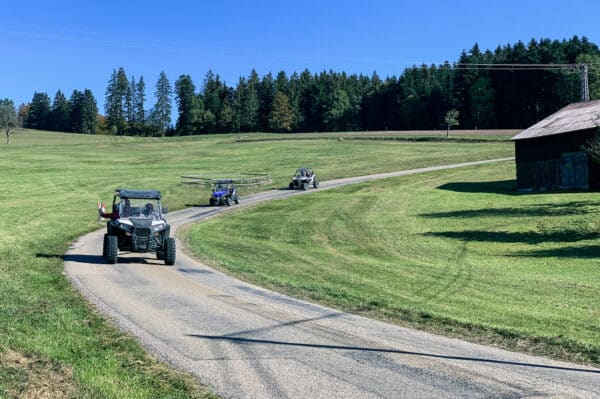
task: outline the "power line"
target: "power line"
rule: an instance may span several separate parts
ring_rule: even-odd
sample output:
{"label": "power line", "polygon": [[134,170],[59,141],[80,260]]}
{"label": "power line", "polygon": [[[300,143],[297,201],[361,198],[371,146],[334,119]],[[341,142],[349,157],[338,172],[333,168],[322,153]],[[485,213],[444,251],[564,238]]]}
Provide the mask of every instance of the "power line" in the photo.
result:
{"label": "power line", "polygon": [[589,68],[596,68],[600,67],[600,63],[583,63],[575,64],[571,63],[559,64],[521,64],[477,63],[458,63],[454,65],[456,70],[471,70],[494,71],[555,71],[559,70],[574,71],[580,72],[581,85],[581,101],[586,102],[590,100],[589,91],[588,74]]}

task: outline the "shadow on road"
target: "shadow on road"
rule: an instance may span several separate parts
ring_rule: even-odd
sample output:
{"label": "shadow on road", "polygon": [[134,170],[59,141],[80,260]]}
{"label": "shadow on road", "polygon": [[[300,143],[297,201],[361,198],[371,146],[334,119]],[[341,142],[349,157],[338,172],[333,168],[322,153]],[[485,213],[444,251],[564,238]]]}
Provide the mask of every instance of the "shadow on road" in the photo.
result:
{"label": "shadow on road", "polygon": [[430,353],[418,352],[381,348],[374,348],[351,346],[320,344],[267,340],[236,337],[193,334],[186,334],[186,336],[201,339],[219,341],[225,341],[245,345],[275,345],[299,347],[322,349],[341,350],[368,352],[386,353],[442,359],[472,362],[497,364],[519,366],[525,367],[565,371],[600,374],[600,370],[557,366],[541,364],[518,362],[495,359],[488,359],[484,358],[442,355]]}
{"label": "shadow on road", "polygon": [[51,254],[37,253],[36,256],[38,258],[43,258],[50,259],[54,258],[57,259],[61,259],[66,262],[66,261],[70,261],[79,263],[98,264],[104,264],[106,263],[103,258],[99,255],[76,255],[64,254],[66,255]]}
{"label": "shadow on road", "polygon": [[296,320],[294,320],[274,325],[255,329],[245,330],[239,331],[224,335],[221,337],[226,338],[224,337],[231,338],[239,335],[250,334],[255,334],[260,332],[269,331],[280,328],[287,327],[294,325],[311,322],[319,320],[334,318],[338,317],[344,314],[340,312],[335,312],[312,318]]}
{"label": "shadow on road", "polygon": [[[68,261],[77,263],[92,264],[106,264],[105,260],[100,255],[78,254],[67,254],[63,255],[51,254],[37,253],[35,257],[42,258],[53,259],[51,258],[61,259],[66,262]],[[150,258],[136,257],[125,257],[119,256],[118,259],[117,264],[157,264],[151,261],[156,261],[156,259],[151,257]]]}

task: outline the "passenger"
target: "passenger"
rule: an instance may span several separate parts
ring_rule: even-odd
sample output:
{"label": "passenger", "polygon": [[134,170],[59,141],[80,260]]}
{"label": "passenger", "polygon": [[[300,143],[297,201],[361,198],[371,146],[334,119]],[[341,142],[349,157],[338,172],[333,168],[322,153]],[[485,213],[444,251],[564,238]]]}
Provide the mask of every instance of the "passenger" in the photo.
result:
{"label": "passenger", "polygon": [[122,212],[120,216],[121,217],[126,218],[130,217],[131,211],[130,200],[127,198],[126,197],[123,201]]}

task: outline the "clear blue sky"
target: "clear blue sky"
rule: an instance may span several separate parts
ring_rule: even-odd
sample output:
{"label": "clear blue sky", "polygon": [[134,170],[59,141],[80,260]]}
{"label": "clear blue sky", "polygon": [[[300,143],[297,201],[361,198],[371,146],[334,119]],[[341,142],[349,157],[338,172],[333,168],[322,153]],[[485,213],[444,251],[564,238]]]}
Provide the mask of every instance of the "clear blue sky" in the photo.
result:
{"label": "clear blue sky", "polygon": [[497,45],[542,38],[561,39],[575,35],[588,37],[593,43],[600,44],[600,2],[592,0],[546,1],[487,1],[321,0],[288,2],[279,0],[233,1],[156,1],[152,0],[56,1],[3,1],[0,16],[0,98],[11,98],[17,103],[30,102],[34,91],[46,91],[52,98],[59,87],[69,97],[73,89],[92,89],[102,113],[106,84],[113,69],[123,66],[128,76],[143,76],[148,87],[147,109],[154,104],[153,91],[159,72],[164,69],[172,84],[180,74],[190,74],[198,89],[208,69],[215,71],[230,85],[235,85],[240,75],[247,76],[253,67],[262,76],[270,71],[332,70],[370,74],[375,70],[381,77],[400,74],[406,67],[414,64],[456,61],[461,51],[477,42],[482,49],[494,49]]}

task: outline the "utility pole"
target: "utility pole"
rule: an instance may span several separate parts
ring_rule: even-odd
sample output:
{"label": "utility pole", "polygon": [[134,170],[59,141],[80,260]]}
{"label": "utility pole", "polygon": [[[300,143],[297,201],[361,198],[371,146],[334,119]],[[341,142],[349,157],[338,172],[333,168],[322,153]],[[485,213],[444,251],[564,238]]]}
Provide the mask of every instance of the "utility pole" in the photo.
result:
{"label": "utility pole", "polygon": [[588,102],[590,99],[589,95],[588,74],[588,65],[586,64],[580,64],[579,66],[581,73],[581,101],[584,102]]}

